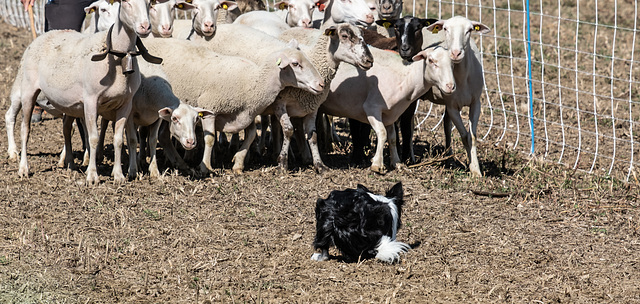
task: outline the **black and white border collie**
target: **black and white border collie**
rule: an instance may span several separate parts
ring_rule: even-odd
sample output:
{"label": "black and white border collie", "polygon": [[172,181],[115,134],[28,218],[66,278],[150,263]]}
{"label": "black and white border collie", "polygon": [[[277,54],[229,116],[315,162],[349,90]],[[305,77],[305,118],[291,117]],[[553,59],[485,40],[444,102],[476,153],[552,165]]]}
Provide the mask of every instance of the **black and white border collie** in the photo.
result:
{"label": "black and white border collie", "polygon": [[403,193],[402,184],[399,182],[390,189],[384,196],[374,194],[362,185],[357,185],[357,189],[335,190],[330,193],[327,199],[318,199],[316,205],[316,234],[314,242],[315,252],[310,259],[317,261],[326,261],[329,257],[328,250],[331,245],[335,245],[347,260],[356,261],[363,259],[375,258],[388,263],[392,263],[399,260],[400,253],[407,252],[410,248],[407,244],[396,241],[396,234],[401,225],[400,219],[403,202]]}

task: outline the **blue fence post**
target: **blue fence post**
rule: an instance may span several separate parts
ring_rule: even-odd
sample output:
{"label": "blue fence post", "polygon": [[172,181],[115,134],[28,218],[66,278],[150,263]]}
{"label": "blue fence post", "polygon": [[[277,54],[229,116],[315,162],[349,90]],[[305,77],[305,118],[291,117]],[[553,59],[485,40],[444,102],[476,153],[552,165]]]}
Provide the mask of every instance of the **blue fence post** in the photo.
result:
{"label": "blue fence post", "polygon": [[531,46],[531,30],[530,13],[530,9],[529,0],[526,1],[527,33],[527,49],[528,79],[528,88],[529,116],[530,123],[531,141],[531,149],[530,154],[533,155],[535,150],[534,120],[533,107],[533,102],[532,79],[532,69]]}

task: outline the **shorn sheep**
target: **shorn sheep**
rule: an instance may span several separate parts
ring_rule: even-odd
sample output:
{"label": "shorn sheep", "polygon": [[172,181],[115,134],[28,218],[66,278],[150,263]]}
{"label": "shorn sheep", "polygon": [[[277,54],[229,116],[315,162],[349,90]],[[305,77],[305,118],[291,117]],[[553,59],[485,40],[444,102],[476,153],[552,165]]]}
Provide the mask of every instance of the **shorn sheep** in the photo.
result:
{"label": "shorn sheep", "polygon": [[[423,34],[422,29],[438,21],[437,19],[424,19],[411,16],[405,16],[399,19],[379,20],[375,23],[383,27],[392,29],[397,34],[392,38],[386,38],[394,41],[392,43],[382,38],[377,38],[366,42],[378,48],[387,48],[386,42],[394,46],[402,58],[409,61],[423,48]],[[413,101],[410,105],[400,117],[400,128],[402,136],[402,161],[409,159],[411,162],[415,162],[415,157],[413,151],[413,118],[417,105],[417,101]],[[370,144],[369,135],[371,130],[369,125],[363,124],[353,119],[349,119],[349,123],[353,142],[352,158],[351,161],[358,164],[364,162],[364,146]]]}
{"label": "shorn sheep", "polygon": [[167,75],[167,80],[172,84],[174,92],[180,99],[188,103],[211,111],[214,114],[203,118],[202,122],[205,136],[205,154],[198,170],[202,173],[212,170],[211,161],[215,131],[235,133],[245,130],[245,140],[240,150],[234,157],[234,172],[242,172],[247,151],[255,136],[254,118],[271,105],[282,90],[288,87],[295,87],[311,94],[318,94],[324,90],[325,82],[306,56],[297,48],[297,41],[291,41],[289,46],[265,56],[258,64],[243,58],[218,54],[190,41],[173,39],[155,39],[146,41],[150,50],[164,57],[162,68]]}
{"label": "shorn sheep", "polygon": [[[23,117],[21,131],[22,147],[18,175],[26,178],[29,174],[29,167],[27,159],[27,146],[30,130],[30,119],[38,93],[42,92],[47,98],[50,104],[67,115],[74,117],[84,117],[88,130],[90,161],[86,173],[87,184],[95,184],[99,182],[95,159],[98,137],[97,116],[113,112],[116,120],[114,139],[115,154],[112,174],[116,183],[125,181],[121,166],[121,155],[125,125],[131,133],[133,125],[125,123],[131,110],[132,99],[140,84],[140,74],[136,59],[138,34],[146,36],[150,33],[150,25],[148,17],[148,3],[144,0],[121,0],[117,19],[111,31],[86,35],[71,31],[50,31],[36,38],[25,51],[11,93],[11,105],[5,116],[9,141],[8,154],[11,159],[17,158],[17,152],[13,137],[13,129],[16,113],[22,108]],[[66,164],[73,163],[71,150],[70,131],[65,129]],[[130,162],[129,171],[135,171],[135,158]],[[134,142],[128,137],[130,147]]]}
{"label": "shorn sheep", "polygon": [[[340,63],[344,62],[361,68],[365,70],[373,66],[373,58],[361,36],[359,28],[349,24],[341,24],[327,28],[323,31],[303,28],[291,28],[282,34],[279,41],[252,28],[235,24],[220,26],[214,38],[208,43],[207,47],[221,53],[243,56],[252,61],[260,60],[266,54],[277,48],[281,48],[285,41],[292,39],[302,39],[306,41],[307,45],[301,45],[301,49],[308,55],[311,61],[323,78],[326,85],[330,84]],[[304,131],[313,156],[312,161],[316,170],[321,173],[326,167],[321,160],[317,145],[317,137],[315,133],[315,116],[320,105],[326,98],[326,91],[319,95],[315,95],[300,89],[286,88],[278,96],[275,102],[266,109],[262,114],[275,115],[283,129],[284,139],[279,147],[278,165],[284,170],[288,170],[288,155],[290,140],[294,130],[290,117],[304,118]],[[253,46],[260,45],[261,52],[256,52]],[[220,43],[233,40],[231,44]]]}
{"label": "shorn sheep", "polygon": [[83,29],[83,33],[93,33],[101,31],[105,31],[109,29],[115,22],[119,8],[120,4],[119,2],[112,2],[105,0],[99,0],[90,4],[89,6],[84,8],[85,13],[91,16],[89,19],[89,25]]}
{"label": "shorn sheep", "polygon": [[[475,44],[470,38],[472,33],[487,33],[491,30],[484,24],[459,16],[455,16],[446,20],[440,20],[424,29],[434,34],[424,34],[424,46],[435,45],[440,45],[448,49],[450,57],[454,64],[454,75],[457,87],[456,91],[451,94],[445,94],[435,86],[431,91],[421,98],[446,106],[444,119],[445,145],[447,153],[451,153],[451,121],[454,124],[460,135],[468,156],[471,175],[480,178],[482,174],[477,156],[477,139],[476,135],[481,106],[481,96],[484,83],[480,53]],[[459,112],[464,107],[469,107],[470,130],[466,129]]]}
{"label": "shorn sheep", "polygon": [[400,161],[397,151],[394,123],[411,102],[428,91],[432,86],[436,86],[445,94],[451,94],[455,89],[456,85],[453,77],[452,62],[448,55],[448,51],[440,47],[430,47],[420,52],[412,58],[414,62],[409,64],[402,60],[397,54],[373,48],[371,49],[377,63],[365,73],[360,72],[348,65],[342,66],[338,71],[334,80],[331,84],[327,100],[321,105],[321,110],[329,115],[351,118],[370,124],[376,133],[377,139],[376,152],[372,161],[371,170],[375,172],[384,173],[383,150],[388,137],[392,169],[396,167]]}
{"label": "shorn sheep", "polygon": [[[330,85],[342,61],[365,72],[373,66],[374,58],[365,43],[358,28],[350,24],[340,24],[336,26],[328,27],[321,31],[298,28],[292,28],[279,37],[284,40],[313,34],[314,41],[302,49],[310,56],[313,63],[324,78],[326,85]],[[313,166],[317,172],[321,173],[327,169],[322,161],[318,147],[315,120],[320,106],[327,98],[328,90],[319,95],[312,95],[300,90],[290,89],[285,89],[278,97],[276,101],[263,113],[275,115],[283,129],[284,138],[278,159],[279,166],[286,171],[288,167],[288,154],[290,142],[294,129],[289,117],[302,118],[303,130],[308,144],[311,149]],[[303,159],[304,163],[309,161]]]}

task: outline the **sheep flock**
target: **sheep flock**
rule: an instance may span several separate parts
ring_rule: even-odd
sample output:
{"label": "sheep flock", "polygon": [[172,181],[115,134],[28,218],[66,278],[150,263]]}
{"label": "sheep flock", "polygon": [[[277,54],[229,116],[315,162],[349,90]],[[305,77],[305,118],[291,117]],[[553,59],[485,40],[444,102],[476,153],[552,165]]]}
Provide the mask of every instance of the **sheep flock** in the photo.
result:
{"label": "sheep flock", "polygon": [[[291,161],[311,164],[319,174],[329,169],[323,162],[319,146],[334,137],[331,126],[326,126],[327,116],[350,118],[355,148],[361,149],[356,140],[370,144],[369,133],[359,136],[355,130],[359,124],[371,125],[378,141],[370,170],[384,174],[383,149],[388,142],[391,169],[404,166],[397,149],[396,121],[411,121],[416,99],[426,100],[447,107],[444,121],[447,150],[451,144],[451,121],[459,132],[468,155],[470,174],[475,177],[483,176],[477,157],[476,129],[480,112],[480,95],[483,88],[482,69],[471,33],[489,33],[488,26],[458,16],[445,20],[422,19],[409,16],[401,17],[402,1],[385,0],[372,3],[361,0],[285,0],[277,3],[275,12],[267,12],[261,0],[156,0],[99,0],[84,9],[91,17],[88,27],[81,33],[66,31],[50,31],[36,38],[24,52],[11,92],[11,105],[5,116],[10,160],[19,160],[18,176],[27,178],[30,173],[27,157],[31,113],[36,103],[62,119],[65,144],[59,166],[76,169],[71,142],[73,121],[77,121],[87,142],[86,183],[91,186],[99,182],[96,164],[102,161],[105,133],[110,120],[114,126],[114,164],[112,174],[115,183],[126,182],[122,168],[124,136],[128,147],[128,179],[140,178],[142,172],[154,178],[160,177],[155,150],[159,143],[173,169],[199,176],[210,174],[216,149],[235,149],[233,172],[242,173],[248,156],[261,157],[267,151],[277,158],[277,166],[286,172]],[[403,155],[413,154],[411,144],[412,128],[402,127]],[[16,117],[22,111],[20,150],[14,139]],[[469,107],[471,128],[467,130],[460,116],[461,107]],[[192,12],[193,20],[175,20],[176,11]],[[292,159],[290,143],[295,138],[301,158]],[[230,134],[232,143],[244,132],[242,144],[223,145]],[[198,166],[189,165],[199,151],[203,156]]]}

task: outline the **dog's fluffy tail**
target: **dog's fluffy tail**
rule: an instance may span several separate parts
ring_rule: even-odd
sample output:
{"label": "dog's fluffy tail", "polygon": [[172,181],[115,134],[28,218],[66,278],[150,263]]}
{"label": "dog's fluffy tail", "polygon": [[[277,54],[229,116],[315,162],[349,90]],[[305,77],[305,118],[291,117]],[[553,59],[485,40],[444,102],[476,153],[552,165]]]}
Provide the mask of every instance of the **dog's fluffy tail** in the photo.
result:
{"label": "dog's fluffy tail", "polygon": [[376,248],[377,253],[375,257],[377,259],[391,264],[392,263],[400,259],[400,253],[407,252],[410,248],[410,246],[404,243],[393,240],[388,236],[382,236]]}

